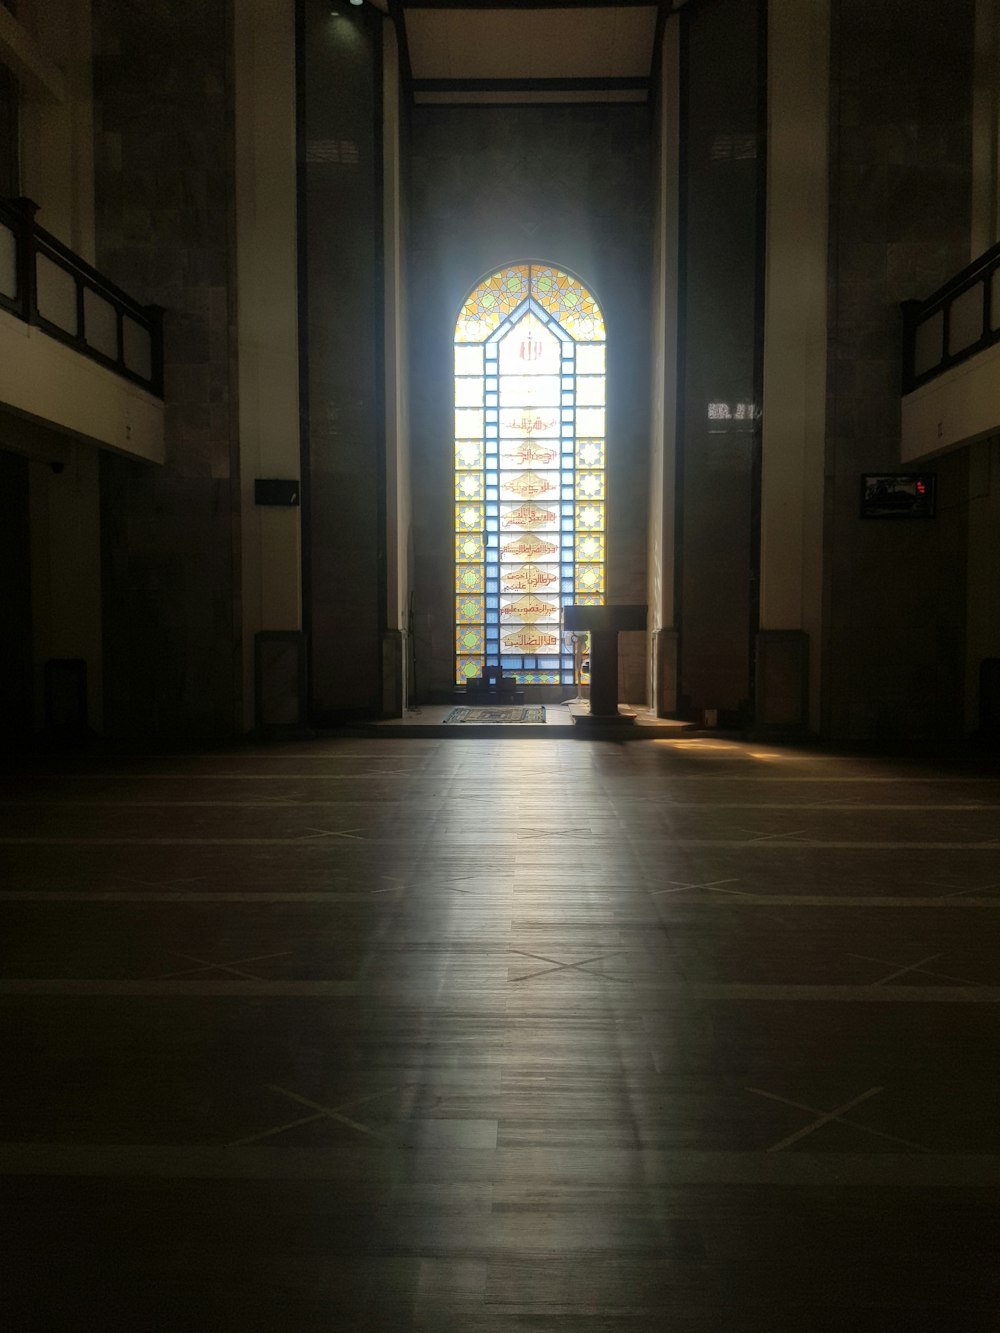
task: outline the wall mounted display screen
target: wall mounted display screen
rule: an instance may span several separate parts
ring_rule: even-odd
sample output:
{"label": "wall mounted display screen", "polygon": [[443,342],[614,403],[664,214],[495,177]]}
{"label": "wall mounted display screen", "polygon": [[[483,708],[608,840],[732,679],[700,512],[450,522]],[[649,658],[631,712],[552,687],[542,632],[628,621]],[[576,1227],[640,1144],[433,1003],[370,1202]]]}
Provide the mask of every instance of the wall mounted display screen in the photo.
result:
{"label": "wall mounted display screen", "polygon": [[885,519],[900,518],[932,518],[935,511],[935,478],[933,474],[921,473],[903,473],[883,474],[863,474],[861,481],[861,517]]}
{"label": "wall mounted display screen", "polygon": [[482,281],[465,301],[455,330],[455,513],[456,681],[462,685],[481,677],[485,666],[497,666],[524,685],[573,685],[573,641],[561,628],[561,609],[568,604],[603,604],[605,592],[605,511],[606,373],[604,320],[595,299],[577,278],[553,266],[525,262],[499,270]]}

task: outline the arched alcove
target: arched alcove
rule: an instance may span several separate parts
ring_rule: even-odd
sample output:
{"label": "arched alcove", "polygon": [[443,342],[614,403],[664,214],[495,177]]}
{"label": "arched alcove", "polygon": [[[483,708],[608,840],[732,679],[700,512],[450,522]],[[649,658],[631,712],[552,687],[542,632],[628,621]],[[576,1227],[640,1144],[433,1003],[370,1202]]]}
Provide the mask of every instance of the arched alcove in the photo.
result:
{"label": "arched alcove", "polygon": [[465,300],[455,326],[455,506],[455,680],[460,685],[478,680],[487,666],[498,666],[524,686],[564,686],[573,684],[573,648],[561,627],[562,606],[573,603],[602,604],[606,586],[606,371],[604,318],[594,297],[577,277],[553,265],[529,261],[505,266],[482,279]]}

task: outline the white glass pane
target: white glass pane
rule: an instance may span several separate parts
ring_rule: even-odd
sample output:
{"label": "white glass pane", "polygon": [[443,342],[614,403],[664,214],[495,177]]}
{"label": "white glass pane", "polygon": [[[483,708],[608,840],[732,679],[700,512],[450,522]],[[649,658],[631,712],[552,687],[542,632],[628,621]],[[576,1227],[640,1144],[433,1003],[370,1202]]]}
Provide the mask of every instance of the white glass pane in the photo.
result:
{"label": "white glass pane", "polygon": [[482,378],[458,378],[455,382],[455,399],[457,407],[482,407],[484,391]]}
{"label": "white glass pane", "polygon": [[582,344],[577,346],[576,353],[576,367],[577,373],[582,375],[601,374],[605,373],[605,344],[590,345]]}
{"label": "white glass pane", "polygon": [[38,254],[36,258],[36,299],[39,315],[58,328],[75,335],[77,331],[76,282],[71,274],[44,255]]}
{"label": "white glass pane", "polygon": [[482,437],[484,426],[484,415],[482,411],[468,410],[455,410],[455,439],[474,439]]}
{"label": "white glass pane", "polygon": [[123,355],[125,364],[129,370],[143,378],[149,380],[152,376],[152,352],[149,332],[130,318],[125,317],[123,321]]}
{"label": "white glass pane", "polygon": [[460,468],[481,468],[483,457],[483,448],[481,440],[465,440],[456,443],[456,466]]}
{"label": "white glass pane", "polygon": [[579,436],[603,436],[605,432],[605,413],[603,409],[597,408],[587,408],[576,411],[576,431]]}
{"label": "white glass pane", "polygon": [[916,328],[914,343],[914,374],[919,376],[940,364],[943,353],[943,313],[938,311]]}
{"label": "white glass pane", "polygon": [[605,381],[604,376],[598,377],[578,378],[576,386],[577,403],[581,406],[600,406],[605,404]]}
{"label": "white glass pane", "polygon": [[506,375],[500,379],[500,403],[502,407],[517,406],[557,406],[560,402],[560,379],[556,376],[544,376]]}
{"label": "white glass pane", "polygon": [[117,340],[117,318],[115,310],[111,303],[89,288],[84,288],[84,331],[87,344],[111,359],[117,359],[118,353]]}
{"label": "white glass pane", "polygon": [[955,355],[980,340],[983,330],[983,287],[981,283],[960,295],[951,303],[949,319],[949,355]]}
{"label": "white glass pane", "polygon": [[17,246],[14,234],[6,225],[0,224],[0,292],[12,299],[17,296]]}
{"label": "white glass pane", "polygon": [[455,375],[474,375],[483,373],[484,356],[482,346],[470,345],[455,346]]}

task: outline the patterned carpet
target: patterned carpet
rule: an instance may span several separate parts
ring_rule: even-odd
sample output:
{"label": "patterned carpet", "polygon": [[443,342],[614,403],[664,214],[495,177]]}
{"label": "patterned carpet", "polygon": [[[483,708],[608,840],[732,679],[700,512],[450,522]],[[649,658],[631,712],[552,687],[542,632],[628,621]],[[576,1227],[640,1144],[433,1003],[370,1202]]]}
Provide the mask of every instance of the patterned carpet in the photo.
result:
{"label": "patterned carpet", "polygon": [[545,722],[545,707],[540,705],[496,707],[455,707],[443,719],[444,723],[505,724],[540,724]]}

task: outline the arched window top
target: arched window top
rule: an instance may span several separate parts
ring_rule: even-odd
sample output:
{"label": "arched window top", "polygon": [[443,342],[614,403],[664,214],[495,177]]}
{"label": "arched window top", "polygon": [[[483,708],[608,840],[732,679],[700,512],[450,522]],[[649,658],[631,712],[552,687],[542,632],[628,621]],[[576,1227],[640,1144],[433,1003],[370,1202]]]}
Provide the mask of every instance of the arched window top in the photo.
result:
{"label": "arched window top", "polygon": [[605,340],[604,318],[596,299],[578,278],[552,265],[537,263],[522,263],[501,268],[482,280],[470,294],[464,304],[456,326],[455,343],[481,343],[487,341],[503,322],[523,305],[534,303],[576,341],[601,342]]}

